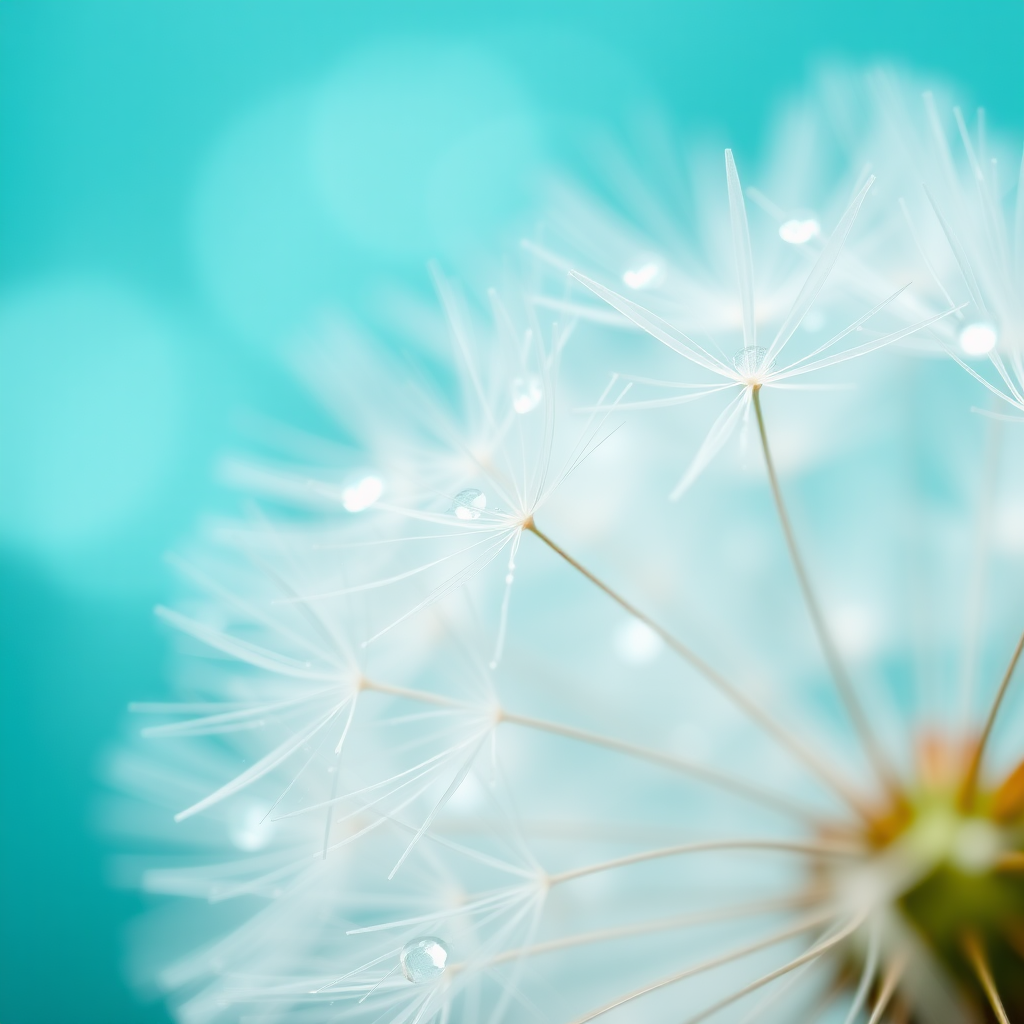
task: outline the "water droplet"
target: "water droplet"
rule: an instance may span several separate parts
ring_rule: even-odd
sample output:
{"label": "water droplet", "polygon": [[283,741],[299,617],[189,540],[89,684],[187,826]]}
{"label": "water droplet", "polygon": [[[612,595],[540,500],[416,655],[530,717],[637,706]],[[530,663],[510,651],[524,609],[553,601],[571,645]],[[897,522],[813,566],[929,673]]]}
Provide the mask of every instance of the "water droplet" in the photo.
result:
{"label": "water droplet", "polygon": [[440,938],[425,936],[411,941],[405,945],[400,954],[400,961],[402,972],[409,981],[418,984],[429,982],[441,976],[444,972],[449,953],[446,945]]}
{"label": "water droplet", "polygon": [[641,289],[652,283],[659,273],[659,268],[658,264],[651,262],[636,269],[630,269],[625,271],[622,276],[623,282],[629,287],[635,289]]}
{"label": "water droplet", "polygon": [[379,498],[383,491],[383,481],[375,475],[361,475],[345,486],[342,491],[342,505],[348,511],[354,513],[359,512],[373,505]]}
{"label": "water droplet", "polygon": [[763,365],[767,350],[759,346],[747,346],[734,355],[733,362],[737,371],[746,377],[752,377],[755,373],[769,371],[775,366],[774,359],[766,365]]}
{"label": "water droplet", "polygon": [[477,488],[468,488],[458,493],[454,498],[451,510],[457,518],[465,520],[474,520],[479,518],[482,512],[486,507],[486,495]]}
{"label": "water droplet", "polygon": [[984,322],[978,322],[964,326],[961,330],[959,336],[959,342],[962,349],[967,355],[976,356],[985,355],[994,349],[998,338],[997,331],[992,324]]}
{"label": "water droplet", "polygon": [[517,377],[511,382],[511,387],[514,411],[520,414],[525,414],[533,410],[540,402],[543,395],[542,383],[539,377],[535,375],[530,375],[525,377]]}
{"label": "water droplet", "polygon": [[780,238],[788,243],[797,245],[805,243],[820,233],[820,224],[815,218],[806,219],[790,219],[781,224],[778,230]]}
{"label": "water droplet", "polygon": [[643,664],[651,662],[658,655],[664,643],[656,632],[639,620],[631,618],[617,628],[613,636],[613,646],[618,657],[627,664]]}

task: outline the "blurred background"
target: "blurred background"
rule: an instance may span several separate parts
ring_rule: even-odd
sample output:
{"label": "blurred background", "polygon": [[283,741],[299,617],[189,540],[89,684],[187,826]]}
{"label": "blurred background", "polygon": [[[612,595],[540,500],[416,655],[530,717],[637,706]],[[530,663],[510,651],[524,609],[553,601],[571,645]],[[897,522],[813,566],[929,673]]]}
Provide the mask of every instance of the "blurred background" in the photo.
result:
{"label": "blurred background", "polygon": [[586,181],[595,139],[628,134],[647,117],[665,119],[683,136],[733,145],[742,167],[757,168],[774,112],[830,61],[861,68],[881,59],[955,85],[964,104],[984,103],[995,128],[1018,128],[1024,116],[1024,4],[1019,1],[719,0],[666,3],[238,2],[0,0],[0,649],[2,796],[0,887],[0,1018],[7,1024],[128,1024],[166,1020],[162,1006],[133,991],[124,972],[131,920],[143,911],[143,897],[110,884],[112,843],[100,823],[104,756],[126,729],[125,704],[162,695],[168,656],[151,608],[169,589],[162,554],[187,539],[202,516],[239,500],[218,481],[218,464],[268,417],[314,432],[328,427],[288,370],[288,349],[325,316],[345,316],[374,327],[386,343],[431,295],[425,264],[430,256],[471,275],[533,224],[546,170],[555,165]]}

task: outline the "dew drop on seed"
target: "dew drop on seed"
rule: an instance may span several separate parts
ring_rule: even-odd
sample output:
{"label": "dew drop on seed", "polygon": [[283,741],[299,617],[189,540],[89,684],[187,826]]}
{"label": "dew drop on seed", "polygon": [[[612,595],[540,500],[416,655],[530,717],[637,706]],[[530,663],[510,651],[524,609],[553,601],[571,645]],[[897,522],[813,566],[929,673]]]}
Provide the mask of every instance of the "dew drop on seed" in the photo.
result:
{"label": "dew drop on seed", "polygon": [[375,475],[365,475],[357,478],[346,484],[342,491],[342,505],[349,513],[357,513],[370,507],[379,499],[383,490],[383,481]]}
{"label": "dew drop on seed", "polygon": [[767,353],[765,348],[758,346],[747,346],[735,354],[733,358],[734,366],[739,373],[745,376],[750,376],[759,371],[771,370],[775,364],[774,359],[768,365],[762,365]]}
{"label": "dew drop on seed", "polygon": [[639,267],[635,269],[629,269],[624,272],[622,276],[623,282],[629,287],[635,289],[641,289],[652,283],[659,273],[659,266],[655,263],[651,262]]}
{"label": "dew drop on seed", "polygon": [[420,984],[434,980],[444,973],[449,953],[447,946],[440,938],[425,936],[411,941],[404,946],[400,955],[400,963],[403,974],[411,983]]}
{"label": "dew drop on seed", "polygon": [[805,243],[820,233],[820,224],[815,218],[806,219],[790,219],[781,224],[778,230],[780,238],[790,244],[799,245]]}
{"label": "dew drop on seed", "polygon": [[511,384],[513,407],[516,413],[525,414],[533,410],[540,403],[543,393],[541,382],[539,377],[535,375],[530,376],[514,378]]}
{"label": "dew drop on seed", "polygon": [[978,356],[987,354],[994,349],[997,341],[997,332],[993,324],[982,322],[967,324],[961,330],[959,336],[960,347],[966,355]]}
{"label": "dew drop on seed", "polygon": [[465,520],[474,520],[479,518],[482,512],[486,507],[486,495],[478,489],[470,488],[460,492],[455,496],[451,510],[457,518]]}

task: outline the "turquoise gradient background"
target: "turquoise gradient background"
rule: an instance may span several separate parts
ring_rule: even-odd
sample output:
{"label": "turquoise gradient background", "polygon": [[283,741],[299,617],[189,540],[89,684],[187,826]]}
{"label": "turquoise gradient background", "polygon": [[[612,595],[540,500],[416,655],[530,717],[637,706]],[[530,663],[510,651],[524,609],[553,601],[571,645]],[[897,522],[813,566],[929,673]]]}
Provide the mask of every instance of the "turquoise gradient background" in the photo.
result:
{"label": "turquoise gradient background", "polygon": [[371,323],[388,303],[390,281],[430,298],[424,263],[431,256],[468,265],[529,222],[542,169],[554,161],[587,179],[584,140],[598,131],[622,134],[652,111],[694,137],[721,139],[736,148],[742,166],[756,166],[773,109],[806,84],[811,69],[835,59],[856,66],[882,59],[959,83],[965,103],[984,102],[995,125],[1018,130],[1024,117],[1024,4],[1015,0],[609,3],[180,2],[0,0],[0,466],[2,839],[0,843],[0,1016],[4,1024],[126,1024],[167,1019],[161,1004],[134,993],[123,978],[129,921],[144,910],[143,898],[109,885],[107,866],[116,847],[101,827],[103,757],[126,728],[125,705],[163,693],[167,651],[150,609],[169,589],[161,554],[189,537],[202,515],[237,502],[216,483],[216,466],[257,412],[314,431],[326,428],[284,368],[288,345],[312,310],[335,307]]}

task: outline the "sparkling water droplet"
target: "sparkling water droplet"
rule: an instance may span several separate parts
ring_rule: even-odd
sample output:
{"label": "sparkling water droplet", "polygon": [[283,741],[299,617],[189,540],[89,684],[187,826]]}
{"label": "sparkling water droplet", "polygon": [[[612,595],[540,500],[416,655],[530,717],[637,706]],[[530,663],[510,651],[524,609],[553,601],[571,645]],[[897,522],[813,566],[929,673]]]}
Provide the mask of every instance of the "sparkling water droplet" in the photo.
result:
{"label": "sparkling water droplet", "polygon": [[354,513],[362,511],[371,506],[379,499],[383,490],[383,481],[375,475],[360,475],[344,486],[342,492],[342,505],[348,511]]}
{"label": "sparkling water droplet", "polygon": [[780,238],[788,243],[796,245],[805,243],[820,233],[820,224],[815,218],[799,219],[793,218],[780,225],[778,231]]}
{"label": "sparkling water droplet", "polygon": [[736,370],[741,374],[748,377],[760,371],[769,371],[776,365],[774,359],[766,365],[762,365],[767,352],[765,348],[758,346],[748,346],[734,354],[733,361]]}
{"label": "sparkling water droplet", "polygon": [[447,946],[440,938],[425,936],[411,941],[405,945],[400,954],[401,971],[410,982],[421,984],[434,980],[444,973],[449,953]]}
{"label": "sparkling water droplet", "polygon": [[453,500],[452,510],[456,517],[465,520],[474,520],[479,518],[482,512],[486,507],[486,495],[477,488],[468,488],[458,493]]}
{"label": "sparkling water droplet", "polygon": [[511,387],[514,410],[520,414],[525,414],[533,410],[540,403],[543,393],[541,381],[537,375],[530,375],[525,377],[517,377],[511,382]]}
{"label": "sparkling water droplet", "polygon": [[652,282],[659,274],[659,268],[658,264],[651,262],[635,269],[629,269],[624,272],[622,276],[623,282],[629,287],[635,289],[642,289]]}
{"label": "sparkling water droplet", "polygon": [[959,342],[962,349],[967,355],[976,356],[984,355],[993,350],[998,339],[997,331],[992,324],[984,322],[970,323],[962,328],[959,335]]}

